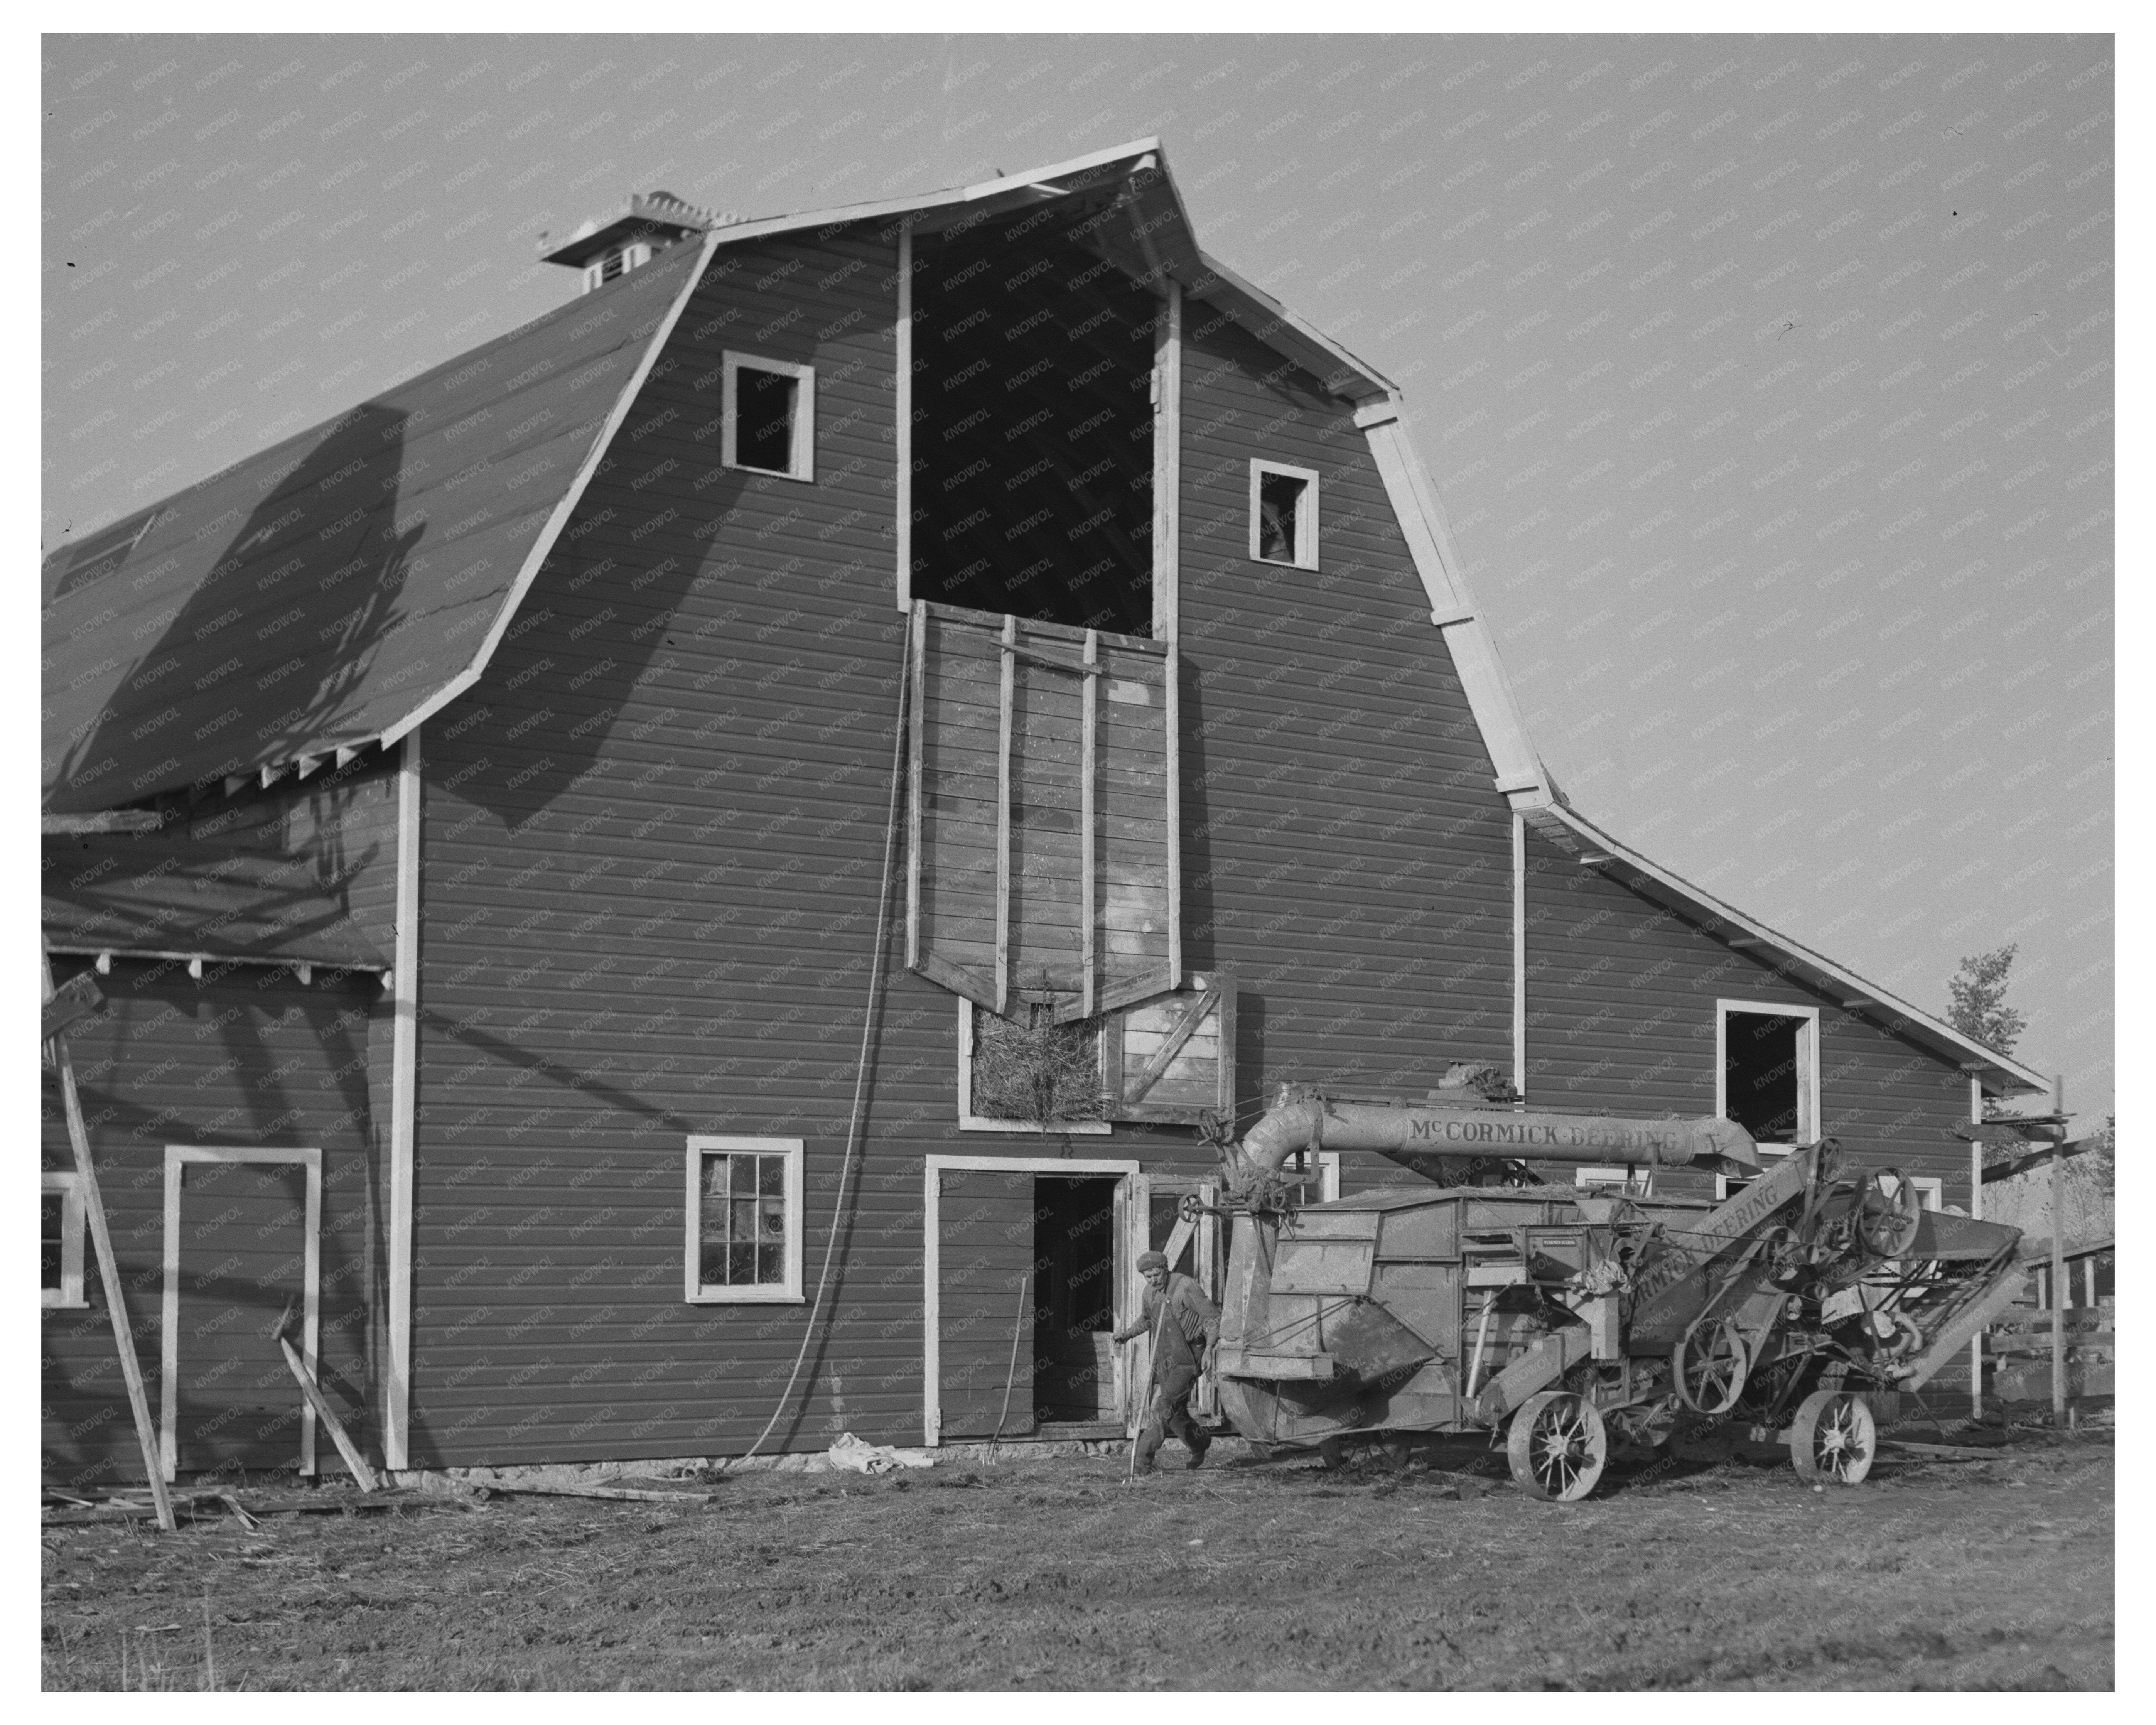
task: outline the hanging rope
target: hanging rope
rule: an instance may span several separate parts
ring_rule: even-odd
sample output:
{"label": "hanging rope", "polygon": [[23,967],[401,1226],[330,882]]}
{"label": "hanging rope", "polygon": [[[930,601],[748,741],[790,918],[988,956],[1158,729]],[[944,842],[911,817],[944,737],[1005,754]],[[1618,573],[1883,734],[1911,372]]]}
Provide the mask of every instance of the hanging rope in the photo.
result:
{"label": "hanging rope", "polygon": [[898,705],[893,740],[891,785],[874,949],[846,1151],[814,1301],[789,1378],[765,1427],[746,1452],[724,1466],[731,1470],[757,1453],[778,1423],[792,1399],[810,1343],[817,1333],[860,1142],[870,1052],[881,993],[896,846],[900,828],[900,803],[909,703],[914,617],[910,612],[902,639],[898,677]]}

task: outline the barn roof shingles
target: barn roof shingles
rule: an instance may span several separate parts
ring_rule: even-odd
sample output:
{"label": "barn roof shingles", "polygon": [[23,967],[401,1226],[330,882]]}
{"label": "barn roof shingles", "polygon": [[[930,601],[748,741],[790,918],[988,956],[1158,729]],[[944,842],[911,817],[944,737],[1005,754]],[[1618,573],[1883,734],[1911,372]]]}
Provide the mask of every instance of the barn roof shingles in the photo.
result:
{"label": "barn roof shingles", "polygon": [[54,814],[104,809],[200,783],[394,735],[480,666],[598,456],[708,249],[686,244],[628,276],[242,461],[47,558],[43,566],[43,808]]}

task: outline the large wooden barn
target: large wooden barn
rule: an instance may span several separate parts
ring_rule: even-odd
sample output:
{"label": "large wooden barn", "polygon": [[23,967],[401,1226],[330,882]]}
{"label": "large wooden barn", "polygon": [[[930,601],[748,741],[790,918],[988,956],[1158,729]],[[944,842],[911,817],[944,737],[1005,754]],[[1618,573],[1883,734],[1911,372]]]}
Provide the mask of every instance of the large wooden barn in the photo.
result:
{"label": "large wooden barn", "polygon": [[[557,311],[49,556],[44,567],[44,930],[59,980],[93,968],[107,1004],[69,1045],[167,1471],[331,1466],[273,1339],[287,1303],[331,1404],[391,1468],[733,1455],[749,1449],[1123,1430],[1133,1367],[1105,1336],[1135,1301],[1135,1260],[1217,1173],[1206,1113],[1253,1115],[1283,1080],[1419,1096],[1460,1065],[1509,1081],[1537,1107],[1634,1116],[1727,1114],[1770,1146],[1825,1135],[1966,1206],[1971,1107],[2040,1078],[1676,876],[1568,803],[1533,749],[1389,381],[1201,251],[1153,140],[956,192],[752,221],[645,194],[547,252],[586,287]],[[141,1473],[52,1082],[44,1123],[44,1457],[56,1476]],[[1322,1193],[1413,1176],[1323,1155],[1305,1178]],[[1192,1267],[1215,1274],[1216,1240],[1198,1230]]]}

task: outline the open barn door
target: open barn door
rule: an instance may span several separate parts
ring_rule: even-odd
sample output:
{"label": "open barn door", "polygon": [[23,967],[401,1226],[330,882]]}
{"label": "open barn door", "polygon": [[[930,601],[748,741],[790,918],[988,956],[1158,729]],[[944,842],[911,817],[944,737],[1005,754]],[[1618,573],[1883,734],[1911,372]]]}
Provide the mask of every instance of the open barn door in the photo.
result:
{"label": "open barn door", "polygon": [[[1142,1307],[1143,1281],[1134,1266],[1140,1253],[1159,1250],[1168,1260],[1170,1271],[1192,1276],[1217,1307],[1220,1301],[1224,1266],[1216,1217],[1202,1212],[1194,1218],[1183,1214],[1187,1198],[1209,1209],[1218,1202],[1218,1183],[1210,1178],[1144,1173],[1137,1178],[1129,1219],[1132,1234],[1127,1261],[1131,1265],[1129,1307],[1133,1314]],[[1150,1391],[1152,1363],[1149,1337],[1131,1342],[1122,1381],[1127,1387],[1123,1409],[1127,1435],[1135,1435],[1142,1420]],[[1200,1420],[1209,1421],[1218,1417],[1218,1392],[1214,1373],[1203,1373],[1192,1399],[1192,1411]]]}
{"label": "open barn door", "polygon": [[1173,988],[1181,978],[1174,653],[1172,646],[1139,638],[920,603],[914,610],[908,847],[907,965],[921,975],[998,1013],[1009,1012],[1016,990],[1050,995],[1057,1021],[1081,1020]]}

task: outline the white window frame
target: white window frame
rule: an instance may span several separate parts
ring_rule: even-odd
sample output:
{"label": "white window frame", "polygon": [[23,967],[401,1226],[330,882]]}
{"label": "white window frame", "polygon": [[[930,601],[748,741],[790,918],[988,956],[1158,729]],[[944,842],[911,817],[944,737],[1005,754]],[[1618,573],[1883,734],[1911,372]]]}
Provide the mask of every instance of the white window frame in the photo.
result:
{"label": "white window frame", "polygon": [[[958,1127],[963,1131],[993,1132],[1007,1133],[1105,1136],[1112,1134],[1114,1122],[1106,1120],[1052,1124],[1007,1120],[977,1116],[972,1111],[973,1063],[979,1008],[977,1004],[962,996],[957,1000],[957,1096]],[[1096,1021],[1096,1059],[1105,1083],[1105,1052],[1099,1044],[1106,1019]]]}
{"label": "white window frame", "polygon": [[[1319,567],[1319,510],[1320,476],[1317,470],[1253,457],[1250,463],[1248,554],[1252,560],[1276,566],[1316,571]],[[1260,553],[1261,533],[1260,497],[1263,478],[1270,475],[1291,477],[1303,481],[1305,489],[1296,511],[1295,553],[1288,559],[1265,557]]]}
{"label": "white window frame", "polygon": [[86,1214],[79,1175],[74,1171],[44,1171],[41,1175],[41,1194],[62,1194],[61,1279],[59,1288],[41,1288],[41,1306],[44,1310],[71,1310],[88,1307],[84,1286],[84,1243]]}
{"label": "white window frame", "polygon": [[[814,481],[815,372],[813,367],[732,350],[722,350],[722,395],[721,465],[728,469],[811,483]],[[738,459],[737,434],[739,373],[743,368],[793,377],[798,384],[788,467],[783,471],[746,465]]]}
{"label": "white window frame", "polygon": [[[691,1304],[752,1304],[799,1303],[803,1299],[803,1178],[804,1139],[762,1137],[692,1135],[686,1140],[685,1164],[686,1210],[685,1230],[684,1300]],[[783,1284],[746,1286],[701,1284],[701,1163],[706,1155],[737,1152],[785,1156],[785,1203],[788,1227],[784,1256],[785,1275]]]}
{"label": "white window frame", "polygon": [[1804,1020],[1797,1034],[1797,1056],[1800,1069],[1798,1088],[1798,1120],[1793,1138],[1789,1142],[1771,1141],[1760,1144],[1762,1150],[1778,1147],[1783,1152],[1818,1141],[1822,1115],[1820,1081],[1820,1009],[1777,1002],[1719,999],[1716,1002],[1714,1071],[1716,1117],[1727,1120],[1726,1089],[1727,1017],[1733,1012]]}

